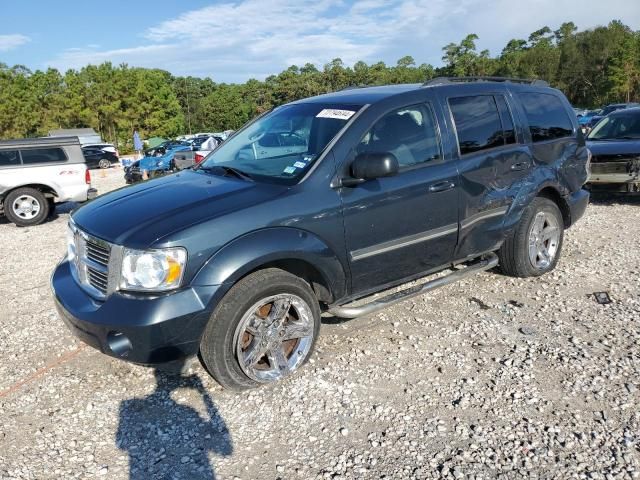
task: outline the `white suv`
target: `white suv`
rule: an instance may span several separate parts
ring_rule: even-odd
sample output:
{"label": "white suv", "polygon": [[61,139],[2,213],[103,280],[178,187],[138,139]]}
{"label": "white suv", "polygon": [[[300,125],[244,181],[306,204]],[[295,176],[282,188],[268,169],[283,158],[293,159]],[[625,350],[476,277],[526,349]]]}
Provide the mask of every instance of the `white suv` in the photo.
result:
{"label": "white suv", "polygon": [[77,137],[60,137],[48,138],[41,138],[0,141],[0,210],[10,221],[19,226],[28,226],[40,224],[46,220],[55,203],[68,201],[83,202],[96,197],[97,191],[91,187],[90,175]]}

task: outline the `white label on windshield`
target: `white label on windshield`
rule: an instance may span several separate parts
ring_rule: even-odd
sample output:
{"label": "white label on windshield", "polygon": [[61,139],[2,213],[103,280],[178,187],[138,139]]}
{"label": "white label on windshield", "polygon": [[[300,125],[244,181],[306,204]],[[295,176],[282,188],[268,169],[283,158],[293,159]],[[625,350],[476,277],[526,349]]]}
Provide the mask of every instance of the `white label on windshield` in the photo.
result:
{"label": "white label on windshield", "polygon": [[315,116],[321,118],[329,118],[336,119],[347,120],[352,117],[356,112],[348,110],[332,109],[324,109]]}

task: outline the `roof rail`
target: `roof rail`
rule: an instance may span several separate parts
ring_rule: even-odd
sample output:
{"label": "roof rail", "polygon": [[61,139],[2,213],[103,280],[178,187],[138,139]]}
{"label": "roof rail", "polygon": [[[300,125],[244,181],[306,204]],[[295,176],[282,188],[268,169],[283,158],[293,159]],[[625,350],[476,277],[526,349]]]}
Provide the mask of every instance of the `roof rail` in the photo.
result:
{"label": "roof rail", "polygon": [[463,76],[461,77],[437,77],[429,80],[422,84],[425,86],[431,86],[448,84],[466,82],[505,82],[527,84],[534,86],[543,86],[547,87],[550,85],[546,81],[538,79],[525,79],[504,77],[488,76]]}

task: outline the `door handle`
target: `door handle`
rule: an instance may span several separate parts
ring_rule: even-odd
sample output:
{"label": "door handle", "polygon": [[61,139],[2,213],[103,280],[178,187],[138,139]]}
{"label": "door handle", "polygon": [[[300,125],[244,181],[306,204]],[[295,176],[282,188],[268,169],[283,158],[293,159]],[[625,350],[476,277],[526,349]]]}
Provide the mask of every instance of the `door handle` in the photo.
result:
{"label": "door handle", "polygon": [[435,183],[429,186],[429,192],[441,192],[449,190],[455,187],[454,183],[450,181],[443,181]]}
{"label": "door handle", "polygon": [[519,171],[524,170],[529,167],[529,162],[521,162],[513,164],[512,164],[510,168],[513,171]]}

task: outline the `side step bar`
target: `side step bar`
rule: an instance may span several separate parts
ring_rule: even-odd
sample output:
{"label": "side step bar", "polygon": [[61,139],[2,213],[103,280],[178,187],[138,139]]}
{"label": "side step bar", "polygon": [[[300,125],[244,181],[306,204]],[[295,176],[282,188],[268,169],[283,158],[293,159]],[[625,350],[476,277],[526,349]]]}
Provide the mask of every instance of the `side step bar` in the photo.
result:
{"label": "side step bar", "polygon": [[399,291],[360,306],[349,306],[349,304],[341,306],[334,306],[328,309],[328,312],[337,317],[344,318],[355,318],[373,313],[405,300],[418,296],[435,289],[450,284],[467,277],[492,268],[498,265],[498,258],[496,254],[491,253],[482,257],[467,264],[465,268],[457,270],[445,276],[440,277],[422,284]]}

